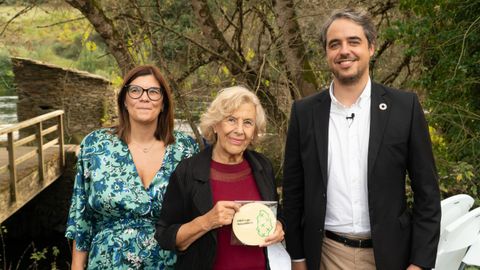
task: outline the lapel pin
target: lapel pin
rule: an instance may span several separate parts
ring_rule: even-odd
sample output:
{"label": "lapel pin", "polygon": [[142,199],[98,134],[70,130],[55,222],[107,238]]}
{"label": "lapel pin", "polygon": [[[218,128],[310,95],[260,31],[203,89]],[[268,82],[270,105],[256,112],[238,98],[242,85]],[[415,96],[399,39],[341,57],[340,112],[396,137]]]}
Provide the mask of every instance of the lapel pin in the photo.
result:
{"label": "lapel pin", "polygon": [[379,109],[383,111],[387,109],[387,104],[385,103],[380,103],[379,105]]}

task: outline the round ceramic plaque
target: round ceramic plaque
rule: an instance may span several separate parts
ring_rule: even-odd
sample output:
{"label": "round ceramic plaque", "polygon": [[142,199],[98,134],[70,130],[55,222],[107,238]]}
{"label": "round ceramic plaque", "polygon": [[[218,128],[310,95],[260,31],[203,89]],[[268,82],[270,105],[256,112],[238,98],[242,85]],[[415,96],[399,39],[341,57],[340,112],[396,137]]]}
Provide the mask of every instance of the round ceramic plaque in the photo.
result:
{"label": "round ceramic plaque", "polygon": [[237,213],[235,213],[232,224],[234,234],[244,245],[258,245],[264,243],[265,238],[274,232],[276,224],[276,217],[270,208],[261,203],[254,202],[243,205]]}

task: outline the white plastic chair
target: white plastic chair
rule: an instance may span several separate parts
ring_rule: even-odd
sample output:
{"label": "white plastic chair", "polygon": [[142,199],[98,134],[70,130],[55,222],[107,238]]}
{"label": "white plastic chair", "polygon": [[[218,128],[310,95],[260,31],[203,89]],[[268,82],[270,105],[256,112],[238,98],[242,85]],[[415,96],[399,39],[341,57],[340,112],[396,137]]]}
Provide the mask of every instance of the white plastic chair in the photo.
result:
{"label": "white plastic chair", "polygon": [[470,196],[466,194],[458,194],[460,195],[455,195],[445,199],[441,201],[441,209],[442,213],[441,220],[441,227],[440,231],[442,235],[445,227],[462,216],[467,213],[474,203],[474,199]]}
{"label": "white plastic chair", "polygon": [[468,247],[480,239],[480,207],[469,212],[450,224],[446,226],[444,232],[440,237],[438,248],[435,270],[453,270],[458,269],[464,257]]}
{"label": "white plastic chair", "polygon": [[473,244],[468,250],[465,256],[462,261],[464,263],[467,265],[471,265],[480,266],[480,240],[479,240]]}

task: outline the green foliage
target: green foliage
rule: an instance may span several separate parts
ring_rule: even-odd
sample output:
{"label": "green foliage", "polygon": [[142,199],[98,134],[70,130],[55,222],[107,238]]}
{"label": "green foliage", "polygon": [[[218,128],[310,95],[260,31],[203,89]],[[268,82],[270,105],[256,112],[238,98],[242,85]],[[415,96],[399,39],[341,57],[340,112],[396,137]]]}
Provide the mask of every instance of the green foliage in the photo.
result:
{"label": "green foliage", "polygon": [[[436,0],[432,1],[416,0],[400,0],[400,8],[406,17],[393,23],[391,27],[385,31],[385,35],[394,39],[399,43],[406,47],[404,54],[416,57],[420,64],[419,78],[411,82],[411,86],[417,89],[422,89],[426,94],[425,104],[428,109],[428,120],[434,131],[432,138],[440,176],[440,185],[444,196],[460,193],[467,193],[477,198],[477,191],[479,187],[480,161],[477,157],[480,153],[480,8],[480,2],[472,0]],[[435,140],[435,136],[443,138],[441,142]]]}
{"label": "green foliage", "polygon": [[[61,251],[57,246],[46,247],[38,251],[34,244],[32,241],[25,249],[22,255],[19,260],[16,264],[16,269],[45,269],[58,270],[59,268],[57,264]],[[10,261],[6,255],[8,246],[6,245],[5,238],[8,231],[5,225],[0,224],[0,269],[13,269],[14,262]],[[31,248],[32,250],[29,259],[32,261],[29,263],[25,261],[26,257],[24,257]],[[46,268],[46,265],[49,265],[49,268]]]}
{"label": "green foliage", "polygon": [[51,249],[51,256],[48,256],[49,252],[49,248],[44,248],[40,251],[36,249],[34,245],[33,246],[33,251],[30,255],[30,259],[33,261],[29,268],[38,269],[43,269],[42,265],[49,264],[50,268],[50,270],[58,270],[57,261],[59,254],[60,256],[60,251],[57,246],[52,246]]}
{"label": "green foliage", "polygon": [[58,269],[57,264],[57,259],[60,253],[60,249],[59,251],[58,247],[54,246],[52,248],[52,254],[54,257],[53,261],[51,263],[51,270],[56,270]]}
{"label": "green foliage", "polygon": [[42,249],[44,250],[38,251],[35,248],[34,251],[29,258],[35,262],[38,262],[42,260],[46,259],[46,255],[48,251],[47,248]]}
{"label": "green foliage", "polygon": [[109,121],[111,121],[111,117],[109,114],[110,106],[108,101],[106,97],[102,100],[102,115],[100,121],[102,125],[103,126],[107,126],[113,124]]}
{"label": "green foliage", "polygon": [[14,95],[15,90],[14,89],[14,76],[11,65],[10,57],[6,51],[4,50],[0,50],[0,96],[9,95]]}
{"label": "green foliage", "polygon": [[[166,1],[163,1],[157,12],[152,12],[151,10],[152,1],[145,1],[145,8],[142,10],[142,14],[137,16],[143,16],[145,20],[149,20],[153,22],[162,22],[170,27],[174,31],[178,33],[191,34],[194,26],[194,19],[191,13],[191,7],[189,1],[175,1],[170,0]],[[156,53],[161,53],[164,58],[174,62],[179,59],[188,51],[188,44],[185,39],[179,38],[179,36],[169,31],[157,31],[152,34],[156,42],[161,43],[162,51]],[[143,29],[132,29],[131,36],[135,38],[145,30]],[[140,36],[140,38],[145,39],[145,38]],[[154,57],[153,53],[151,56]]]}
{"label": "green foliage", "polygon": [[[49,6],[39,6],[13,20],[2,37],[4,44],[0,49],[0,92],[2,88],[3,70],[11,71],[10,66],[4,65],[2,59],[12,56],[19,56],[54,64],[64,67],[73,68],[90,72],[109,78],[117,76],[119,72],[115,60],[107,52],[106,46],[102,39],[93,29],[87,20],[81,18],[79,12],[64,4],[53,5],[53,1],[49,1]],[[0,24],[4,23],[21,10],[22,6],[0,6]]]}
{"label": "green foliage", "polygon": [[52,48],[54,52],[57,56],[72,60],[76,60],[79,56],[83,48],[82,47],[82,36],[80,35],[76,35],[74,39],[71,42],[67,43],[60,42],[53,44],[53,48]]}

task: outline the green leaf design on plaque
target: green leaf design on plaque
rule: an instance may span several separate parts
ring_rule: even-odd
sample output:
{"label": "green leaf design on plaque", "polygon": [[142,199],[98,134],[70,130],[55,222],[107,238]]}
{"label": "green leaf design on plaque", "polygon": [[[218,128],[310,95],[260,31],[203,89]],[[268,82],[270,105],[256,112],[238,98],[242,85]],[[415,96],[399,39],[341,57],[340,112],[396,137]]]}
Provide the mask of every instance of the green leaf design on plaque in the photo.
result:
{"label": "green leaf design on plaque", "polygon": [[268,214],[265,210],[260,210],[257,216],[257,228],[256,228],[258,236],[264,237],[268,236],[271,231],[272,231],[273,227],[272,221]]}

